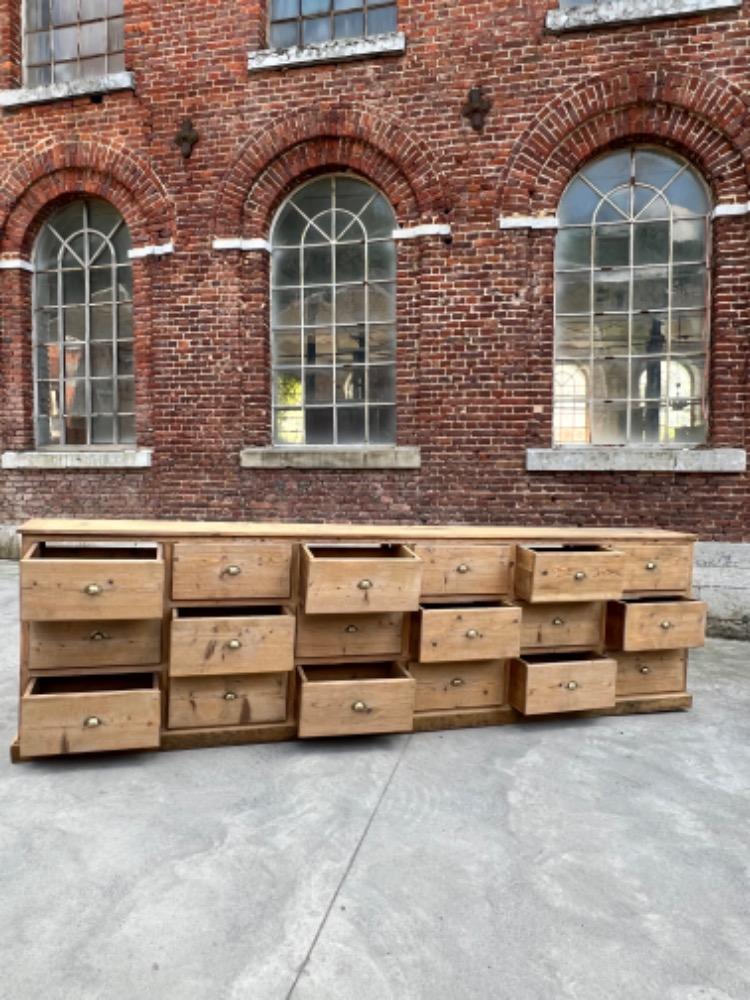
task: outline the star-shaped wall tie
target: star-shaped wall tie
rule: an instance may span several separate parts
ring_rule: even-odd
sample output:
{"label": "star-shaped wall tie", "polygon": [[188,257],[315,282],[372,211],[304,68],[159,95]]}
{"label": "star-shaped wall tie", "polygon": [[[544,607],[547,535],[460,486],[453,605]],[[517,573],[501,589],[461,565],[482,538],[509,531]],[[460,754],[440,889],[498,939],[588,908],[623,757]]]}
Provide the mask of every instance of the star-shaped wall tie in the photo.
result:
{"label": "star-shaped wall tie", "polygon": [[482,87],[477,86],[470,89],[467,101],[463,107],[462,113],[464,117],[468,119],[471,126],[477,133],[483,130],[486,118],[492,106],[491,100],[485,93]]}
{"label": "star-shaped wall tie", "polygon": [[195,145],[199,140],[199,135],[195,128],[191,119],[187,118],[183,122],[175,138],[175,142],[179,147],[182,155],[185,159],[189,159]]}

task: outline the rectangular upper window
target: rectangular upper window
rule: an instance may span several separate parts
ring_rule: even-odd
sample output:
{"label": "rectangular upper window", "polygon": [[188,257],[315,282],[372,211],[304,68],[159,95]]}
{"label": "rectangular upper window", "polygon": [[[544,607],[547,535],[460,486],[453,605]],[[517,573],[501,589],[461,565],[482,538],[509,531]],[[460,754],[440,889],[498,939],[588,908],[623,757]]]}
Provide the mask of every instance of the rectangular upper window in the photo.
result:
{"label": "rectangular upper window", "polygon": [[123,0],[24,0],[24,86],[31,88],[115,74],[124,70],[124,33]]}
{"label": "rectangular upper window", "polygon": [[390,0],[271,0],[270,31],[269,43],[271,48],[288,48],[294,46],[304,46],[339,39],[363,37],[393,32],[397,24],[397,4]]}

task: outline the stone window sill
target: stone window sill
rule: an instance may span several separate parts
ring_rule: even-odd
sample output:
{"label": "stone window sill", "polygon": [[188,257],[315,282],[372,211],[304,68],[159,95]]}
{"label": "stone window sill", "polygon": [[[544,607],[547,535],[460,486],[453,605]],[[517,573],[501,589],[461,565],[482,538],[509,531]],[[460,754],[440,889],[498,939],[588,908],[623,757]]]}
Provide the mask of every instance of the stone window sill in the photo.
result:
{"label": "stone window sill", "polygon": [[747,470],[746,450],[729,448],[703,449],[671,448],[654,448],[589,446],[585,447],[562,447],[547,449],[528,449],[526,455],[526,469],[531,472],[617,472],[690,473],[720,473],[741,474]]}
{"label": "stone window sill", "polygon": [[137,469],[149,468],[152,464],[153,450],[146,448],[131,448],[129,449],[94,450],[84,449],[66,449],[43,451],[13,452],[9,451],[2,454],[1,466],[3,470],[28,470],[61,471],[80,469],[88,470]]}
{"label": "stone window sill", "polygon": [[553,32],[560,32],[657,19],[662,19],[705,12],[742,8],[742,0],[603,0],[603,2],[587,4],[583,6],[562,8],[549,11],[546,20],[546,27]]}
{"label": "stone window sill", "polygon": [[80,96],[95,95],[124,90],[133,90],[135,86],[133,74],[126,71],[104,76],[80,79],[36,88],[18,88],[0,91],[0,108],[8,109],[68,99]]}
{"label": "stone window sill", "polygon": [[347,61],[386,55],[403,54],[406,49],[405,35],[401,32],[383,34],[353,39],[340,39],[303,46],[295,46],[284,49],[271,49],[251,51],[248,55],[248,70],[252,72],[321,63]]}
{"label": "stone window sill", "polygon": [[361,448],[331,447],[274,447],[244,448],[240,454],[241,468],[264,469],[298,469],[367,470],[382,469],[411,470],[421,468],[420,448],[407,446],[397,447],[386,446]]}

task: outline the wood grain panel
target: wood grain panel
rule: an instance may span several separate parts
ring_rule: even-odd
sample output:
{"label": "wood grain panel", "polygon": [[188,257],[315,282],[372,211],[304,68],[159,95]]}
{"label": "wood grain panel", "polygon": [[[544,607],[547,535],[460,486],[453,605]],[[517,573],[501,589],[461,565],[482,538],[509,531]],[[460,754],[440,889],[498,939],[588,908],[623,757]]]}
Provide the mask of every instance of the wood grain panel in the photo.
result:
{"label": "wood grain panel", "polygon": [[221,615],[180,617],[181,611],[176,611],[172,622],[170,662],[170,673],[172,677],[280,672],[293,670],[295,618],[287,609],[280,609],[275,613],[262,613],[262,609],[243,609],[243,614],[234,616]]}
{"label": "wood grain panel", "polygon": [[506,659],[485,662],[467,663],[411,663],[409,669],[416,681],[416,711],[445,711],[453,709],[478,708],[505,704],[507,700],[508,665]]}
{"label": "wood grain panel", "polygon": [[303,738],[402,732],[412,731],[416,683],[406,670],[397,663],[317,667],[298,667],[300,682],[299,736]]}
{"label": "wood grain panel", "polygon": [[434,544],[419,543],[414,546],[415,553],[423,562],[422,596],[503,596],[510,591],[510,563],[512,548],[508,545],[483,545],[434,543]]}
{"label": "wood grain panel", "polygon": [[450,607],[422,606],[420,614],[421,623],[418,660],[423,663],[501,659],[519,655],[521,636],[521,609],[513,606],[493,606],[472,604],[461,607]]}
{"label": "wood grain panel", "polygon": [[570,654],[566,657],[551,657],[547,660],[541,657],[517,659],[511,662],[509,701],[512,706],[525,715],[543,715],[611,707],[615,706],[617,665],[615,660],[601,657],[577,658],[575,654]]}
{"label": "wood grain panel", "polygon": [[102,666],[129,666],[157,664],[161,661],[162,624],[159,619],[141,621],[35,622],[30,623],[29,666],[32,670],[47,670],[65,668],[84,668]]}
{"label": "wood grain panel", "polygon": [[259,539],[253,541],[199,542],[177,542],[174,547],[172,594],[174,600],[205,600],[282,599],[290,597],[292,548],[289,542],[276,542]]}
{"label": "wood grain panel", "polygon": [[519,546],[517,550],[515,584],[516,596],[530,603],[603,600],[620,597],[623,591],[625,557],[622,552],[587,546],[531,547]]}
{"label": "wood grain panel", "polygon": [[173,729],[222,726],[237,726],[283,722],[287,714],[287,698],[288,674],[284,673],[230,676],[216,676],[173,679],[170,684],[169,701],[169,727]]}

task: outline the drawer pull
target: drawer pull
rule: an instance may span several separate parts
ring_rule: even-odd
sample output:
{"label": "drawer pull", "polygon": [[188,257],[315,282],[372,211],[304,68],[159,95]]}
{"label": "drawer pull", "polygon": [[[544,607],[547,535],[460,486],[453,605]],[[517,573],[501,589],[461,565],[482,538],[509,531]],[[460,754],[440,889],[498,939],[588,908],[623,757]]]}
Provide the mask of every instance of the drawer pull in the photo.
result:
{"label": "drawer pull", "polygon": [[662,621],[660,626],[662,630],[667,631],[673,628],[673,622],[667,620]]}
{"label": "drawer pull", "polygon": [[357,585],[360,590],[364,591],[368,591],[373,588],[373,582],[368,579],[362,579]]}
{"label": "drawer pull", "polygon": [[88,729],[92,729],[100,727],[102,725],[102,721],[99,717],[93,716],[85,718],[83,723],[83,727]]}
{"label": "drawer pull", "polygon": [[95,631],[89,636],[90,640],[96,642],[103,641],[108,638],[104,632],[100,631]]}
{"label": "drawer pull", "polygon": [[587,575],[584,571],[577,571],[574,575],[574,579],[579,582],[585,580]]}
{"label": "drawer pull", "polygon": [[237,695],[234,691],[229,691],[224,694],[223,699],[227,702],[233,702],[237,700]]}
{"label": "drawer pull", "polygon": [[237,565],[229,565],[225,571],[226,575],[233,577],[239,576],[241,573],[241,567]]}
{"label": "drawer pull", "polygon": [[451,687],[458,688],[464,686],[465,682],[463,678],[455,678],[451,680],[450,685]]}
{"label": "drawer pull", "polygon": [[355,701],[352,705],[352,711],[359,714],[368,713],[372,711],[367,704],[363,701]]}
{"label": "drawer pull", "polygon": [[457,566],[457,572],[462,575],[463,575],[469,572],[469,567],[466,563],[462,563]]}
{"label": "drawer pull", "polygon": [[466,637],[470,640],[474,640],[479,638],[480,634],[478,630],[472,628],[466,631]]}
{"label": "drawer pull", "polygon": [[552,625],[557,627],[561,627],[565,624],[565,620],[563,618],[559,617],[555,617],[552,621]]}
{"label": "drawer pull", "polygon": [[239,650],[242,646],[242,642],[238,639],[232,639],[227,642],[227,647],[231,650],[235,650],[233,651]]}
{"label": "drawer pull", "polygon": [[643,665],[645,666],[640,667],[640,673],[643,675],[647,675],[651,673],[651,669],[649,666]]}
{"label": "drawer pull", "polygon": [[579,686],[576,681],[571,681],[564,685],[567,690],[571,692],[577,690]]}
{"label": "drawer pull", "polygon": [[84,592],[89,596],[96,596],[100,595],[103,591],[102,586],[94,583],[88,585],[84,588]]}
{"label": "drawer pull", "polygon": [[646,570],[650,572],[656,571],[658,567],[657,563],[652,561],[648,561],[645,566]]}
{"label": "drawer pull", "polygon": [[345,631],[348,634],[355,634],[359,632],[359,628],[353,624],[349,624],[351,625],[346,626]]}

